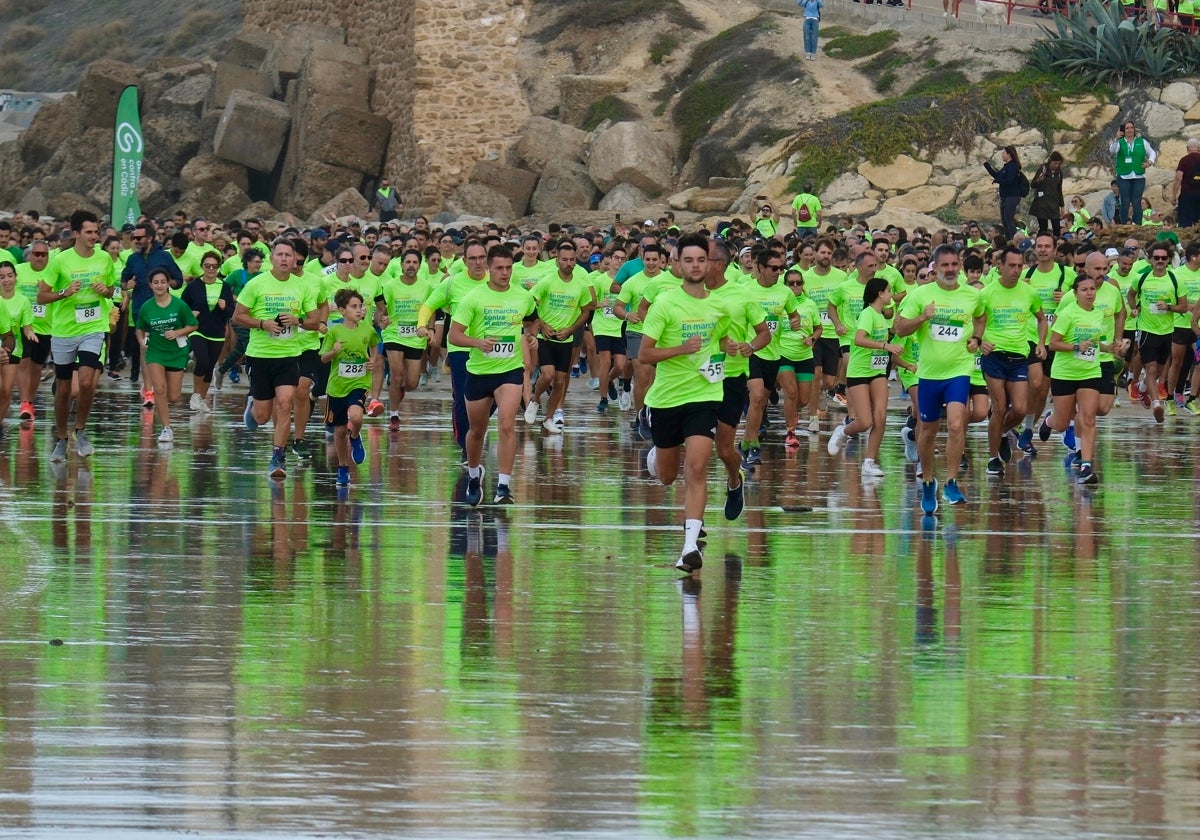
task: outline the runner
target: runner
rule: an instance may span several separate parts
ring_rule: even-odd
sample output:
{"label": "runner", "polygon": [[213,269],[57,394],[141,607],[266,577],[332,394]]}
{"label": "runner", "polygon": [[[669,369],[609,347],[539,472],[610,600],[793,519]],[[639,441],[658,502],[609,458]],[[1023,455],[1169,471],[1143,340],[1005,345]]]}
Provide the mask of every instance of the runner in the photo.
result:
{"label": "runner", "polygon": [[17,266],[17,291],[31,302],[33,339],[27,336],[22,349],[18,375],[18,387],[20,403],[18,418],[23,421],[33,421],[36,413],[35,402],[43,370],[50,357],[51,341],[51,331],[47,305],[38,302],[39,284],[49,276],[50,247],[45,241],[38,240],[29,244],[28,261]]}
{"label": "runner", "polygon": [[809,405],[810,411],[809,432],[814,434],[820,432],[820,422],[824,415],[821,406],[822,396],[836,387],[841,354],[841,345],[828,312],[828,304],[832,291],[848,278],[845,272],[833,266],[832,261],[836,249],[835,240],[823,237],[816,242],[815,261],[812,269],[804,274],[805,290],[821,313],[822,335],[813,346],[814,354],[814,382]]}
{"label": "runner", "polygon": [[[1167,399],[1165,406],[1167,415],[1174,416],[1179,408],[1184,407],[1183,387],[1193,366],[1194,347],[1197,337],[1191,328],[1192,312],[1175,313],[1171,345],[1171,352],[1167,375]],[[1191,242],[1185,248],[1185,263],[1174,269],[1180,292],[1190,303],[1200,301],[1200,242]]]}
{"label": "runner", "polygon": [[666,292],[647,314],[640,354],[643,364],[657,365],[657,375],[645,399],[654,444],[646,464],[664,485],[671,485],[678,479],[681,457],[680,448],[684,447],[684,545],[674,568],[689,575],[703,566],[703,555],[698,543],[707,499],[707,473],[723,395],[724,364],[728,343],[722,343],[731,322],[726,306],[706,289],[708,243],[698,234],[686,234],[678,241],[683,288]]}
{"label": "runner", "polygon": [[[198,329],[198,320],[188,304],[171,294],[171,276],[165,268],[154,268],[149,271],[149,282],[153,297],[141,305],[135,326],[138,342],[143,347],[144,378],[156,395],[155,411],[163,428],[157,442],[170,445],[174,440],[170,417],[170,407],[181,399],[183,375],[191,352],[188,337]],[[213,252],[206,259],[217,260]]]}
{"label": "runner", "polygon": [[1161,398],[1167,393],[1164,380],[1172,336],[1175,328],[1174,313],[1189,312],[1188,300],[1174,272],[1170,269],[1171,247],[1163,242],[1156,242],[1147,249],[1152,268],[1135,280],[1126,297],[1130,314],[1136,316],[1138,351],[1145,374],[1144,403],[1148,402],[1156,423],[1163,423],[1164,410]]}
{"label": "runner", "polygon": [[594,372],[597,376],[600,399],[597,405],[597,412],[603,413],[607,411],[610,399],[617,399],[620,410],[628,410],[631,403],[631,381],[624,375],[627,364],[626,343],[624,333],[625,323],[614,313],[620,287],[615,284],[615,276],[626,259],[625,245],[615,244],[609,247],[604,254],[599,271],[592,275],[597,307],[592,317],[591,326],[597,351]]}
{"label": "runner", "polygon": [[[1063,295],[1071,288],[1075,278],[1075,270],[1056,261],[1055,237],[1047,232],[1037,234],[1034,243],[1035,264],[1025,271],[1024,278],[1039,296],[1048,327],[1052,326],[1058,305]],[[1029,394],[1025,425],[1019,437],[1018,447],[1030,456],[1036,456],[1037,451],[1032,442],[1033,433],[1045,407],[1050,388],[1049,373],[1053,360],[1052,350],[1047,352],[1044,360],[1031,351],[1037,340],[1036,324],[1031,321],[1028,325],[1031,350],[1028,362]]]}
{"label": "runner", "polygon": [[784,396],[785,448],[799,447],[799,436],[807,437],[811,434],[800,415],[801,408],[807,413],[813,384],[813,346],[819,340],[822,330],[820,314],[817,306],[805,292],[803,274],[799,269],[792,269],[785,274],[784,283],[796,298],[799,326],[793,330],[790,318],[780,335],[780,347],[781,357],[778,381]]}
{"label": "runner", "polygon": [[847,391],[849,402],[849,412],[845,423],[836,426],[827,444],[829,455],[837,455],[848,436],[870,431],[860,472],[864,481],[882,478],[885,472],[876,463],[885,428],[889,392],[887,375],[893,360],[903,351],[900,346],[889,341],[890,323],[883,311],[891,305],[892,297],[890,281],[881,277],[873,277],[865,283],[862,295],[863,307],[857,320],[847,368]]}
{"label": "runner", "polygon": [[[645,440],[650,439],[649,428],[645,425],[644,406],[645,395],[653,381],[656,369],[640,360],[640,350],[643,333],[642,296],[645,286],[661,273],[666,254],[663,248],[656,242],[645,241],[641,248],[643,269],[623,280],[614,310],[616,316],[626,321],[626,338],[627,352],[632,364],[633,382],[632,406],[636,414],[630,425]],[[617,280],[628,267],[628,262],[617,275]]]}
{"label": "runner", "polygon": [[541,278],[530,291],[537,307],[541,332],[538,345],[538,361],[540,376],[533,389],[531,403],[526,407],[525,418],[527,423],[535,422],[541,394],[549,393],[543,427],[552,434],[562,434],[565,424],[563,406],[570,379],[574,337],[588,319],[596,305],[595,291],[586,271],[576,265],[576,246],[570,239],[563,239],[555,247],[557,270]]}
{"label": "runner", "polygon": [[[1026,418],[1029,392],[1029,360],[1032,356],[1044,361],[1046,354],[1047,323],[1040,298],[1031,285],[1019,281],[1024,262],[1020,251],[1010,246],[1002,249],[999,278],[981,291],[985,322],[981,351],[981,368],[986,381],[992,410],[988,426],[989,458],[986,475],[999,478],[1004,472],[1003,464],[1012,458],[1010,434]],[[1030,316],[1036,319],[1037,341],[1031,349],[1028,338]]]}
{"label": "runner", "polygon": [[193,371],[193,391],[190,403],[190,410],[207,414],[210,410],[207,399],[218,357],[225,343],[228,326],[236,304],[232,287],[218,277],[220,258],[216,251],[209,251],[201,257],[201,280],[189,284],[181,297],[197,320],[199,327],[190,338],[191,349],[195,360]]}
{"label": "runner", "polygon": [[74,246],[57,254],[38,286],[37,303],[49,306],[51,330],[51,354],[55,367],[55,442],[50,461],[66,461],[73,377],[78,373],[78,394],[76,399],[75,440],[77,455],[88,458],[95,452],[86,432],[86,424],[91,411],[100,374],[103,368],[101,356],[109,327],[108,312],[118,281],[111,256],[95,248],[100,236],[98,219],[90,211],[78,210],[70,216],[70,229],[74,236]]}
{"label": "runner", "polygon": [[484,471],[482,460],[484,439],[492,410],[496,409],[498,432],[497,458],[498,474],[494,504],[513,504],[511,486],[516,450],[515,419],[520,407],[523,365],[517,345],[523,341],[532,347],[538,331],[533,294],[511,283],[513,255],[505,245],[494,245],[487,252],[488,281],[463,298],[451,319],[450,340],[456,347],[470,347],[470,357],[466,364],[466,398],[469,427],[466,440],[468,477],[466,492],[466,502],[473,507],[481,502]]}
{"label": "runner", "polygon": [[400,427],[399,407],[408,392],[419,388],[422,362],[428,343],[427,339],[417,335],[417,324],[421,305],[432,290],[432,281],[420,277],[421,251],[409,248],[402,253],[400,274],[385,282],[377,300],[377,323],[382,329],[382,335],[390,373],[389,388],[389,430],[398,431]]}
{"label": "runner", "polygon": [[936,513],[938,483],[934,477],[934,446],[944,406],[947,424],[947,478],[942,497],[951,506],[967,502],[957,483],[964,449],[970,374],[983,331],[983,308],[976,290],[959,284],[960,259],[957,251],[950,245],[940,245],[932,252],[935,282],[919,287],[907,295],[895,320],[895,331],[898,336],[915,335],[919,343],[918,417],[917,441],[923,479],[921,501],[923,513]]}
{"label": "runner", "polygon": [[338,461],[336,483],[340,488],[350,485],[350,463],[361,464],[365,461],[365,450],[361,437],[367,389],[370,384],[370,364],[377,350],[377,336],[373,325],[365,319],[366,309],[361,293],[351,287],[337,290],[333,300],[339,321],[331,326],[321,342],[320,361],[331,367],[327,387],[327,421],[334,427],[334,448]]}
{"label": "runner", "polygon": [[293,271],[297,262],[297,251],[293,241],[279,237],[272,246],[270,270],[250,279],[239,295],[233,322],[251,330],[246,357],[250,365],[250,389],[243,418],[247,429],[253,431],[273,417],[273,451],[269,466],[270,477],[281,480],[286,477],[286,448],[295,393],[300,377],[299,359],[303,351],[298,327],[314,331],[323,320],[317,292],[314,286],[294,276]]}
{"label": "runner", "polygon": [[7,356],[0,364],[0,435],[3,435],[3,422],[8,413],[13,389],[17,379],[25,343],[34,338],[32,308],[30,300],[16,290],[17,280],[17,267],[10,261],[0,262],[0,333],[6,332],[2,346]]}
{"label": "runner", "polygon": [[[292,414],[294,426],[294,436],[291,442],[291,451],[299,461],[311,459],[311,455],[306,438],[306,430],[317,400],[324,395],[329,373],[329,365],[320,361],[320,347],[323,335],[327,333],[329,316],[329,302],[334,294],[326,288],[325,278],[319,273],[305,271],[304,264],[308,251],[306,241],[297,236],[290,237],[296,256],[292,271],[294,281],[309,288],[318,313],[315,322],[309,326],[300,325],[298,329],[297,344],[301,351],[298,358],[299,380],[294,392]],[[355,258],[365,264],[370,254],[362,254],[356,249],[364,246],[356,246]],[[362,277],[363,269],[356,284],[368,283]]]}

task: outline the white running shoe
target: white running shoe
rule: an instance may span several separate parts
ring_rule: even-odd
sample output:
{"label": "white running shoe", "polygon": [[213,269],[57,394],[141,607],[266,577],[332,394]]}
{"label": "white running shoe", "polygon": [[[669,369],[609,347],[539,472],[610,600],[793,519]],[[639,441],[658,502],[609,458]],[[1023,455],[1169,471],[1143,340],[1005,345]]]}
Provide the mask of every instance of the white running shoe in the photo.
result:
{"label": "white running shoe", "polygon": [[865,459],[862,464],[861,473],[864,478],[880,478],[884,476],[884,472],[873,459]]}
{"label": "white running shoe", "polygon": [[557,424],[555,422],[553,418],[547,418],[542,424],[544,429],[552,434],[562,434],[562,428]]}
{"label": "white running shoe", "polygon": [[196,412],[203,411],[205,407],[203,399],[196,391],[191,396],[189,406],[191,411]]}
{"label": "white running shoe", "polygon": [[536,420],[539,408],[537,400],[531,400],[527,405],[524,412],[524,419],[526,423],[532,425]]}
{"label": "white running shoe", "polygon": [[164,427],[158,438],[158,442],[162,444],[173,443],[174,438],[173,435],[173,431],[171,427]]}
{"label": "white running shoe", "polygon": [[827,444],[827,453],[834,456],[838,454],[845,440],[846,436],[843,424],[838,424],[835,428]]}
{"label": "white running shoe", "polygon": [[627,411],[631,408],[632,397],[631,393],[623,390],[618,390],[618,406],[621,412]]}
{"label": "white running shoe", "polygon": [[816,434],[820,432],[820,418],[815,416],[810,418],[808,426],[808,431],[813,434]]}

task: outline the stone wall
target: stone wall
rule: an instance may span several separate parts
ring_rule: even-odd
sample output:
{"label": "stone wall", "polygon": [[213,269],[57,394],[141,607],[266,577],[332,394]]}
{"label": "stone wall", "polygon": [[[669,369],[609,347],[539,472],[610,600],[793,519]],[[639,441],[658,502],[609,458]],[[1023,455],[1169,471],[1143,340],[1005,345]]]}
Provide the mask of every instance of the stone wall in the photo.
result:
{"label": "stone wall", "polygon": [[495,158],[517,138],[529,115],[517,78],[517,45],[528,11],[528,0],[421,0],[409,3],[362,0],[353,4],[335,5],[323,0],[269,0],[244,4],[245,24],[280,34],[294,23],[310,23],[345,29],[348,45],[363,51],[374,73],[374,84],[370,97],[370,111],[389,118],[393,128],[384,169],[404,194],[410,208],[437,209],[447,194],[467,179],[476,160]]}

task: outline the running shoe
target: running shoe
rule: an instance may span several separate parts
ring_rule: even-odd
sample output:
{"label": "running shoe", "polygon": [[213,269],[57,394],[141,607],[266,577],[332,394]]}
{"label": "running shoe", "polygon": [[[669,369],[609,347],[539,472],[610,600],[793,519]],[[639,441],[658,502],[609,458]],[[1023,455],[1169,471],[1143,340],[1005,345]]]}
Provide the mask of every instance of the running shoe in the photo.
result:
{"label": "running shoe", "polygon": [[1018,447],[1018,441],[1016,433],[1010,430],[1002,436],[999,446],[999,456],[1002,462],[1007,463],[1011,461],[1013,448]]}
{"label": "running shoe", "polygon": [[482,482],[484,470],[481,466],[479,476],[475,477],[468,477],[465,494],[465,500],[467,504],[473,507],[479,505],[482,500]]}
{"label": "running shoe", "polygon": [[20,403],[19,412],[19,420],[32,420],[35,416],[35,409],[31,401],[24,401]]}
{"label": "running shoe", "polygon": [[938,484],[937,479],[922,482],[921,507],[924,514],[932,514],[936,512],[938,508],[938,500],[937,496]]}
{"label": "running shoe", "polygon": [[742,453],[743,466],[748,467],[753,467],[761,463],[762,459],[760,446],[752,445],[748,447],[739,447]]}
{"label": "running shoe", "polygon": [[1149,392],[1144,389],[1141,392],[1141,401],[1144,407],[1151,408],[1152,402]]}
{"label": "running shoe", "polygon": [[837,424],[827,444],[827,452],[831,455],[836,456],[845,442],[846,436],[844,424]]}
{"label": "running shoe", "polygon": [[1195,398],[1186,401],[1182,409],[1188,414],[1193,417],[1200,416],[1200,407],[1198,407]]}
{"label": "running shoe", "polygon": [[788,448],[798,448],[800,444],[799,439],[794,430],[789,430],[785,437],[784,445]]}
{"label": "running shoe", "polygon": [[724,511],[725,518],[730,521],[736,520],[741,514],[744,508],[744,485],[745,477],[744,473],[739,472],[739,482],[737,487],[731,489],[727,487]]}
{"label": "running shoe", "polygon": [[1133,404],[1141,400],[1144,393],[1139,382],[1131,382],[1128,388],[1128,392],[1130,400]]}
{"label": "running shoe", "polygon": [[253,410],[254,398],[248,395],[244,412],[243,417],[244,424],[247,430],[253,432],[259,428],[259,424],[254,418],[252,408]]}
{"label": "running shoe", "polygon": [[194,412],[202,412],[206,407],[203,398],[198,393],[193,392],[190,399],[189,406],[190,410]]}
{"label": "running shoe", "polygon": [[558,409],[554,413],[551,420],[557,427],[560,433],[565,427],[565,418],[562,410]]}
{"label": "running shoe", "polygon": [[861,474],[863,478],[882,478],[885,474],[884,472],[873,459],[868,458],[863,461],[861,468]]}
{"label": "running shoe", "polygon": [[562,434],[562,429],[555,423],[553,418],[547,418],[542,425],[546,431],[552,434]]}
{"label": "running shoe", "polygon": [[492,504],[503,505],[510,505],[514,504],[514,499],[508,485],[504,484],[498,484]]}
{"label": "running shoe", "polygon": [[904,441],[905,453],[906,459],[911,463],[916,463],[919,459],[919,453],[914,430],[904,426],[901,429],[901,436]]}
{"label": "running shoe", "polygon": [[240,384],[240,370],[239,366],[234,366],[227,372],[231,383],[236,384]]}
{"label": "running shoe", "polygon": [[816,434],[820,432],[820,417],[813,417],[809,419],[808,430],[811,434]]}
{"label": "running shoe", "polygon": [[109,380],[116,381],[120,381],[121,377],[117,371],[110,369],[106,372],[106,376]]}
{"label": "running shoe", "polygon": [[384,406],[382,402],[376,399],[370,401],[367,408],[367,416],[372,417],[378,417],[382,415],[384,411]]}
{"label": "running shoe", "polygon": [[306,460],[312,457],[305,439],[294,439],[290,446],[292,454],[299,460]]}
{"label": "running shoe", "polygon": [[988,462],[986,473],[988,477],[998,477],[1004,475],[1004,463],[1001,457],[993,457]]}
{"label": "running shoe", "polygon": [[947,504],[954,505],[965,504],[967,500],[965,496],[959,488],[955,479],[949,479],[946,483],[942,492],[942,498]]}
{"label": "running shoe", "polygon": [[644,440],[649,441],[652,437],[652,433],[649,421],[644,411],[639,415],[636,428],[638,435]]}
{"label": "running shoe", "polygon": [[77,429],[75,432],[75,442],[77,454],[81,457],[89,457],[94,454],[94,448],[88,437],[85,429]]}
{"label": "running shoe", "polygon": [[[436,364],[432,366],[431,371],[432,376],[435,383],[440,383],[442,378],[443,371],[441,366]],[[449,368],[447,364],[444,373],[450,373]]]}
{"label": "running shoe", "polygon": [[360,435],[350,437],[351,456],[355,464],[362,464],[365,460],[365,449]]}
{"label": "running shoe", "polygon": [[646,464],[647,470],[651,477],[657,479],[658,477],[656,466],[657,460],[657,448],[652,446],[646,454]]}
{"label": "running shoe", "polygon": [[537,400],[532,400],[525,406],[524,419],[527,424],[532,425],[536,420],[539,407]]}
{"label": "running shoe", "polygon": [[614,382],[610,381],[607,391],[607,396],[609,400],[618,400],[618,393]]}
{"label": "running shoe", "polygon": [[285,459],[285,450],[281,447],[275,450],[269,463],[269,475],[272,479],[281,480],[286,478]]}
{"label": "running shoe", "polygon": [[337,468],[336,481],[337,486],[342,487],[347,487],[350,483],[350,472],[348,466],[340,466]]}
{"label": "running shoe", "polygon": [[153,409],[155,406],[155,394],[153,388],[145,387],[141,389],[143,409]]}
{"label": "running shoe", "polygon": [[1167,388],[1164,382],[1160,382],[1158,385],[1158,397],[1160,400],[1164,400],[1168,398]]}
{"label": "running shoe", "polygon": [[1093,485],[1098,484],[1098,478],[1091,464],[1085,462],[1080,468],[1079,476],[1077,480],[1077,484],[1082,485]]}
{"label": "running shoe", "polygon": [[579,378],[580,374],[580,370],[579,365],[571,367],[570,374],[570,378],[575,379]]}
{"label": "running shoe", "polygon": [[168,426],[164,427],[158,438],[158,442],[161,444],[166,444],[173,443],[174,440],[172,428]]}
{"label": "running shoe", "polygon": [[211,385],[212,390],[220,391],[224,377],[224,374],[215,371]]}
{"label": "running shoe", "polygon": [[587,382],[589,389],[594,390],[599,390],[600,382],[599,377],[590,377]]}
{"label": "running shoe", "polygon": [[1153,416],[1156,423],[1162,423],[1164,420],[1164,412],[1162,402],[1161,400],[1154,400],[1151,407]]}
{"label": "running shoe", "polygon": [[394,431],[399,431],[401,423],[398,413],[393,412],[389,418],[389,430]]}
{"label": "running shoe", "polygon": [[422,373],[419,377],[419,387],[423,388],[427,385],[428,379],[428,374]]}
{"label": "running shoe", "polygon": [[609,402],[605,397],[599,400],[596,408],[597,412],[602,414],[608,412]]}
{"label": "running shoe", "polygon": [[623,412],[630,409],[632,401],[632,396],[630,392],[624,391],[623,390],[618,393],[617,400],[619,410]]}
{"label": "running shoe", "polygon": [[65,439],[58,439],[55,443],[50,458],[51,462],[65,462],[67,458],[68,441]]}
{"label": "running shoe", "polygon": [[703,565],[703,559],[701,550],[697,547],[689,551],[684,552],[675,565],[675,569],[685,574],[691,574],[695,571],[699,570]]}
{"label": "running shoe", "polygon": [[1033,449],[1032,440],[1033,432],[1032,427],[1025,427],[1020,433],[1018,439],[1017,448],[1028,454]]}
{"label": "running shoe", "polygon": [[1047,412],[1040,425],[1038,434],[1039,438],[1042,442],[1048,441],[1052,432],[1051,428],[1048,424],[1048,420],[1051,415],[1051,412]]}
{"label": "running shoe", "polygon": [[839,406],[844,408],[848,406],[848,401],[846,397],[838,391],[833,394],[833,401]]}
{"label": "running shoe", "polygon": [[1073,420],[1063,434],[1062,443],[1064,447],[1073,452],[1077,449],[1077,444],[1074,424]]}

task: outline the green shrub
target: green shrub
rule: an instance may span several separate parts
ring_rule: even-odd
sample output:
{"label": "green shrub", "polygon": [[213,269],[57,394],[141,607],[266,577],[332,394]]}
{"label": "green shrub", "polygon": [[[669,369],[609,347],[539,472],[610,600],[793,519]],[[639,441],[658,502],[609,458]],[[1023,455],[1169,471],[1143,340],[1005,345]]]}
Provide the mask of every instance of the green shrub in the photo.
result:
{"label": "green shrub", "polygon": [[899,33],[893,30],[884,30],[866,35],[844,35],[826,41],[823,48],[826,55],[832,58],[844,60],[853,60],[873,55],[892,46],[899,38]]}
{"label": "green shrub", "polygon": [[583,120],[582,128],[587,131],[591,131],[606,119],[615,122],[625,121],[637,118],[637,112],[632,105],[613,95],[608,95],[598,100],[590,106]]}
{"label": "green shrub", "polygon": [[878,54],[859,65],[857,69],[870,79],[876,92],[881,93],[886,93],[892,90],[899,78],[899,69],[912,62],[911,56],[901,53],[886,52]]}
{"label": "green shrub", "polygon": [[656,37],[650,46],[649,51],[649,56],[652,63],[659,66],[679,45],[679,40],[673,34],[667,33],[663,33]]}
{"label": "green shrub", "polygon": [[0,57],[0,87],[20,89],[24,87],[27,78],[26,74],[27,70],[24,60],[18,55],[9,54]]}

